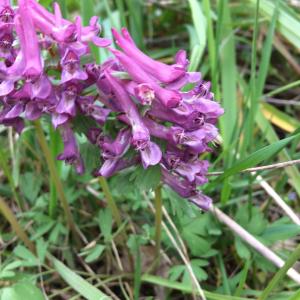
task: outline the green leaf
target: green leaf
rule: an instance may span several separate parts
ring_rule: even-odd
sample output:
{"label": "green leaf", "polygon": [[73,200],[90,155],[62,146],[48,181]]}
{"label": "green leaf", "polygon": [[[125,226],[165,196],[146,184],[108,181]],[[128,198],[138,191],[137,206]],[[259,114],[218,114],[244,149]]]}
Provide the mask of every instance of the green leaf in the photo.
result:
{"label": "green leaf", "polygon": [[[189,285],[183,283],[177,282],[172,281],[158,276],[147,275],[143,275],[142,277],[142,281],[148,283],[177,290],[187,293],[194,293],[199,294],[195,290],[194,288]],[[207,298],[207,300],[245,300],[249,298],[236,297],[234,296],[229,296],[215,293],[206,291],[204,291],[204,293]]]}
{"label": "green leaf", "polygon": [[239,237],[236,237],[235,240],[235,248],[237,252],[240,257],[247,260],[250,259],[251,253],[247,246],[243,243]]}
{"label": "green leaf", "polygon": [[260,64],[258,77],[257,80],[257,96],[259,97],[262,95],[267,75],[270,65],[270,60],[272,51],[273,41],[274,34],[279,11],[279,0],[276,0],[276,4],[270,26],[266,35],[266,39],[263,46],[262,52],[262,56]]}
{"label": "green leaf", "polygon": [[97,127],[97,125],[95,121],[93,119],[89,118],[88,117],[81,114],[78,114],[73,120],[73,125],[74,131],[80,134],[84,134],[86,135],[91,127]]}
{"label": "green leaf", "polygon": [[29,299],[36,300],[45,300],[45,299],[41,290],[36,287],[36,286],[29,282],[20,282],[8,287],[3,289],[1,294],[0,296],[0,300],[25,300]]}
{"label": "green leaf", "polygon": [[206,253],[211,247],[211,245],[206,239],[199,236],[189,231],[184,231],[183,234],[183,236],[187,243],[193,255],[198,256],[200,256]]}
{"label": "green leaf", "polygon": [[106,295],[99,290],[84,279],[78,275],[66,266],[61,262],[53,257],[51,259],[53,263],[54,267],[63,279],[75,290],[86,299],[91,300],[105,300],[112,299]]}
{"label": "green leaf", "polygon": [[36,256],[31,252],[25,247],[21,245],[18,245],[14,250],[14,254],[20,258],[21,258],[28,263],[28,265],[32,266],[36,266],[39,265],[39,262]]}
{"label": "green leaf", "polygon": [[103,252],[105,248],[105,246],[103,245],[97,244],[99,245],[97,245],[88,252],[90,253],[86,256],[85,261],[88,263],[90,263],[96,260],[100,257]]}
{"label": "green leaf", "polygon": [[298,245],[296,249],[291,253],[285,263],[275,274],[272,279],[267,286],[263,291],[258,299],[259,300],[265,300],[269,298],[269,294],[271,293],[274,288],[276,288],[283,279],[288,271],[300,258],[300,245]]}
{"label": "green leaf", "polygon": [[86,172],[86,173],[90,173],[89,174],[101,165],[100,152],[100,148],[88,142],[80,145],[80,150],[81,156],[83,160]]}
{"label": "green leaf", "polygon": [[200,4],[199,1],[195,0],[189,0],[189,3],[192,15],[193,24],[196,30],[198,40],[197,44],[199,45],[199,59],[201,58],[205,48],[206,44],[206,28],[207,24],[206,23],[206,19],[204,15]]}
{"label": "green leaf", "polygon": [[189,72],[193,72],[197,71],[198,67],[200,63],[201,55],[201,51],[202,51],[201,47],[197,44],[192,48],[190,61],[189,68]]}
{"label": "green leaf", "polygon": [[159,185],[161,178],[161,170],[159,165],[155,165],[157,166],[151,166],[146,169],[146,170],[142,168],[144,167],[139,166],[131,176],[129,181],[134,181],[134,185],[142,191],[148,191],[152,189],[153,190]]}
{"label": "green leaf", "polygon": [[36,245],[37,255],[41,263],[45,263],[44,262],[46,255],[48,247],[48,242],[45,242],[43,238],[39,239],[38,238]]}
{"label": "green leaf", "polygon": [[280,225],[272,225],[264,231],[263,235],[261,237],[266,240],[269,241],[274,242],[282,240],[285,240],[290,238],[295,237],[299,234],[300,234],[300,226],[295,224],[284,224]]}
{"label": "green leaf", "polygon": [[103,210],[100,210],[99,213],[98,220],[100,229],[103,235],[106,242],[110,241],[112,236],[112,221],[113,223],[111,209],[107,208]]}
{"label": "green leaf", "polygon": [[[256,122],[265,136],[269,143],[275,143],[279,141],[277,134],[272,126],[268,120],[264,117],[263,113],[259,110],[258,109],[256,116]],[[288,167],[284,170],[288,175],[293,186],[299,196],[300,196],[300,173],[296,165]],[[280,160],[290,160],[292,159],[289,153],[285,148],[279,155]]]}
{"label": "green leaf", "polygon": [[21,176],[20,179],[20,188],[25,197],[32,202],[34,202],[36,199],[40,190],[42,183],[42,176],[37,176],[35,173],[27,172]]}
{"label": "green leaf", "polygon": [[180,276],[184,273],[185,269],[185,266],[183,265],[176,265],[178,266],[174,266],[170,268],[169,273],[169,278],[171,281],[175,281],[179,280]]}
{"label": "green leaf", "polygon": [[292,141],[296,138],[300,136],[300,134],[297,134],[278,141],[255,152],[251,154],[245,159],[238,161],[235,165],[224,172],[221,176],[216,179],[216,181],[220,182],[226,178],[244,170],[251,167],[256,166],[263,161],[269,159],[275,155],[285,147]]}
{"label": "green leaf", "polygon": [[[294,45],[296,49],[300,49],[300,25],[299,20],[296,19],[288,10],[284,9],[283,5],[281,3],[280,12],[278,19],[278,30],[288,41]],[[274,14],[274,10],[276,9],[276,5],[273,0],[262,0],[260,4],[260,13],[265,17],[271,20]],[[255,5],[257,0],[248,0]]]}
{"label": "green leaf", "polygon": [[300,298],[300,288],[295,294],[288,299],[289,300],[299,300]]}
{"label": "green leaf", "polygon": [[[222,136],[224,140],[224,145],[225,149],[232,147],[232,142],[233,136],[236,131],[236,126],[238,118],[238,105],[236,92],[237,88],[237,77],[236,62],[235,39],[234,31],[232,27],[231,14],[230,8],[227,0],[225,0],[223,6],[222,26],[221,30],[222,42],[223,46],[220,52],[221,59],[220,62],[221,71],[222,99],[222,105],[225,111],[224,115],[220,119],[221,130]],[[228,151],[228,159],[232,156],[232,152]]]}

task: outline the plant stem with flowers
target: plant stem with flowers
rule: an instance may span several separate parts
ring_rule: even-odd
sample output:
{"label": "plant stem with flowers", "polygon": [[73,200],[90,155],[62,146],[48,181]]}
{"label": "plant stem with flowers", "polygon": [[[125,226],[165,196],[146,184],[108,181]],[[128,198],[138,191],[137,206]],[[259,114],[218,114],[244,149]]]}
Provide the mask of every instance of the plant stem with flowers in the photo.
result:
{"label": "plant stem with flowers", "polygon": [[[13,127],[20,133],[24,126],[24,118],[30,121],[39,119],[44,115],[50,116],[54,128],[60,132],[64,145],[64,151],[56,158],[74,166],[79,175],[85,171],[85,165],[77,142],[74,123],[80,116],[88,119],[91,125],[85,132],[87,139],[98,148],[101,154],[102,164],[92,173],[96,176],[110,177],[116,173],[141,165],[145,170],[159,164],[163,184],[168,185],[181,196],[205,210],[211,206],[211,199],[201,193],[197,187],[207,182],[206,175],[209,165],[208,161],[199,160],[199,155],[211,151],[209,144],[219,135],[215,125],[219,116],[223,114],[223,110],[214,99],[210,89],[210,83],[204,81],[199,72],[188,72],[188,62],[185,51],[181,50],[176,54],[174,65],[166,65],[147,56],[138,48],[127,30],[123,28],[121,32],[112,29],[115,41],[122,51],[109,47],[112,41],[98,36],[100,31],[97,17],[92,17],[88,26],[83,26],[80,16],[73,23],[63,18],[58,4],[54,3],[54,15],[34,0],[19,0],[18,10],[13,9],[7,0],[2,4],[1,26],[2,26],[0,54],[3,59],[1,66],[0,101],[2,108],[0,115],[0,124]],[[85,57],[91,57],[91,43],[96,47],[106,47],[115,56],[100,64],[92,62],[82,66],[80,61]],[[46,63],[49,56],[59,58],[59,65],[56,71],[50,73]],[[105,127],[109,115],[115,124],[109,134]],[[127,79],[115,77],[118,72],[128,73]],[[65,211],[71,227],[70,215],[64,202]],[[183,89],[186,85],[193,87],[188,90]],[[86,91],[92,88],[94,92],[91,94]],[[13,43],[16,38],[20,43]]]}

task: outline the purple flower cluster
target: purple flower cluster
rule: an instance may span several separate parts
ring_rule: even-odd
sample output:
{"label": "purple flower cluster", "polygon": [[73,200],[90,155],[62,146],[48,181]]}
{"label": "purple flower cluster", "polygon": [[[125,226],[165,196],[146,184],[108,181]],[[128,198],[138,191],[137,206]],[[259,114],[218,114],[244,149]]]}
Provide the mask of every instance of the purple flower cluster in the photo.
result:
{"label": "purple flower cluster", "polygon": [[[219,116],[223,114],[223,110],[213,98],[209,83],[202,80],[200,73],[187,71],[188,63],[185,51],[180,50],[177,54],[173,65],[167,65],[151,58],[139,50],[127,30],[122,28],[122,33],[112,30],[115,41],[121,51],[111,47],[111,41],[99,37],[100,27],[97,17],[92,17],[88,26],[83,26],[79,16],[73,23],[63,18],[58,4],[54,4],[54,14],[49,12],[34,0],[18,0],[18,8],[13,9],[9,0],[0,0],[0,107],[0,124],[13,127],[20,133],[24,126],[24,119],[35,120],[46,114],[50,116],[54,127],[60,130],[64,144],[64,150],[57,158],[75,166],[78,173],[84,173],[84,167],[73,130],[73,120],[78,116],[82,115],[93,120],[95,126],[89,129],[87,136],[90,142],[100,148],[103,164],[95,171],[95,175],[108,177],[126,168],[140,164],[145,168],[160,164],[163,182],[169,186],[180,195],[204,209],[208,209],[211,200],[200,192],[196,187],[207,182],[206,175],[209,164],[204,160],[199,160],[199,155],[211,151],[208,144],[217,138],[218,131],[215,125]],[[100,47],[106,47],[114,56],[101,64],[91,63],[82,66],[82,58],[91,55],[90,43]],[[121,128],[114,138],[105,133],[103,126],[109,117],[113,120],[115,128]],[[94,87],[98,90],[95,96],[88,92]]]}

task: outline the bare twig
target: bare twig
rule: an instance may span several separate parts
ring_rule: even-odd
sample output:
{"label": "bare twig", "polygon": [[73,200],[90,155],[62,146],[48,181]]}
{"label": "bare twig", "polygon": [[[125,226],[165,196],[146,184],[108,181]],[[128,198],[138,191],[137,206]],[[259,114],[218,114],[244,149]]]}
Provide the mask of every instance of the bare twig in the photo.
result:
{"label": "bare twig", "polygon": [[259,181],[259,183],[269,195],[277,204],[295,224],[300,225],[300,220],[299,218],[294,212],[285,202],[276,192],[260,175],[256,177]]}
{"label": "bare twig", "polygon": [[[190,276],[193,286],[195,286],[202,300],[205,300],[206,298],[202,289],[195,275],[191,266],[191,264],[188,259],[184,254],[181,248],[176,241],[169,229],[166,225],[165,222],[162,221],[162,226],[165,231],[167,234],[171,242],[176,249],[181,258],[186,266],[188,272]],[[148,200],[148,204],[151,209],[153,213],[155,213],[155,209],[151,202],[147,199]]]}
{"label": "bare twig", "polygon": [[[216,207],[211,206],[209,210],[214,214],[219,221],[225,224],[235,233],[258,252],[263,256],[270,261],[276,266],[280,268],[286,263],[276,254],[264,245],[258,240],[238,224],[228,216]],[[287,275],[297,283],[300,284],[300,275],[295,269],[291,268],[287,271]]]}
{"label": "bare twig", "polygon": [[265,101],[269,103],[272,103],[280,105],[287,105],[300,106],[300,101],[298,100],[293,100],[279,99],[271,98],[267,97],[266,99],[265,97]]}
{"label": "bare twig", "polygon": [[[298,160],[294,160],[283,162],[277,163],[263,166],[251,168],[246,169],[241,171],[241,173],[248,173],[253,172],[266,170],[283,168],[298,164],[300,164],[300,159],[296,159]],[[216,172],[211,172],[207,173],[207,176],[217,176],[221,175],[226,171],[218,171]]]}

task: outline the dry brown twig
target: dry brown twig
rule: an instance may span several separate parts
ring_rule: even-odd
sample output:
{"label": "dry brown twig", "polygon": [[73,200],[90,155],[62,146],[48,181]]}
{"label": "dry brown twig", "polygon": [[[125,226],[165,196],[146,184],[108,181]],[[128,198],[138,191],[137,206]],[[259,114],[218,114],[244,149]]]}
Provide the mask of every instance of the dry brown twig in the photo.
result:
{"label": "dry brown twig", "polygon": [[[298,160],[294,160],[283,162],[277,163],[263,166],[255,167],[246,169],[241,171],[241,173],[248,173],[260,171],[275,169],[283,168],[298,164],[300,164],[300,159],[296,159]],[[226,171],[218,171],[216,172],[211,172],[207,173],[207,176],[217,176],[221,175]]]}

